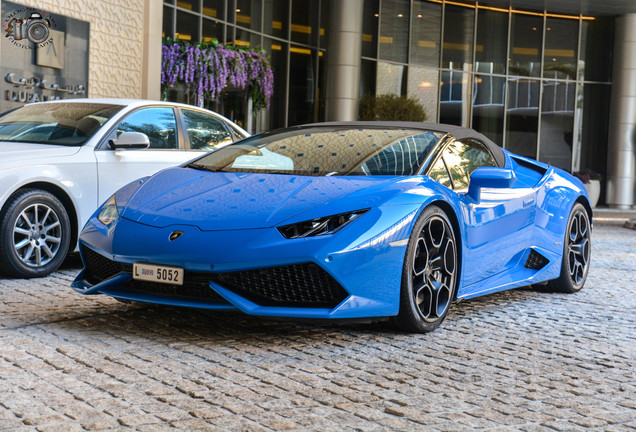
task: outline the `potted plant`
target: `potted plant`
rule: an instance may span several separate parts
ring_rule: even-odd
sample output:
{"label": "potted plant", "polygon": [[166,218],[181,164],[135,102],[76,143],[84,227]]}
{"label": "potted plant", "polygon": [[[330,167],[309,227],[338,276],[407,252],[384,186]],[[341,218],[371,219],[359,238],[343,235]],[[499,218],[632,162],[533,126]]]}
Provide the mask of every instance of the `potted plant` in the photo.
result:
{"label": "potted plant", "polygon": [[585,186],[587,191],[590,198],[590,203],[593,208],[597,205],[600,194],[600,181],[602,177],[599,173],[587,168],[577,172],[575,172],[572,174],[581,180]]}

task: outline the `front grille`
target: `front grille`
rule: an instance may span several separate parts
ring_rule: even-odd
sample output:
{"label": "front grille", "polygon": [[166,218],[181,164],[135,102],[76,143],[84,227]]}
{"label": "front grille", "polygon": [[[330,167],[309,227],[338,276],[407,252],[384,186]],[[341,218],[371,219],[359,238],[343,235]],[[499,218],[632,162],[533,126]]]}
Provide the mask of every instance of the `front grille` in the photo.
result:
{"label": "front grille", "polygon": [[124,271],[130,271],[130,266],[115,262],[107,258],[87,247],[82,246],[82,252],[84,257],[85,269],[85,273],[84,277],[85,281],[93,285],[104,281],[111,278]]}
{"label": "front grille", "polygon": [[528,269],[539,270],[546,266],[550,261],[545,257],[536,251],[537,250],[532,249],[527,259],[524,267]]}
{"label": "front grille", "polygon": [[170,297],[186,300],[201,300],[217,302],[226,302],[222,297],[209,287],[210,275],[197,275],[186,271],[184,278],[184,285],[172,285],[131,279],[122,287],[122,291],[134,293],[139,293]]}
{"label": "front grille", "polygon": [[299,264],[235,272],[221,273],[214,275],[214,282],[257,304],[263,306],[319,307],[333,308],[347,297],[347,293],[338,282],[319,266],[314,263]]}

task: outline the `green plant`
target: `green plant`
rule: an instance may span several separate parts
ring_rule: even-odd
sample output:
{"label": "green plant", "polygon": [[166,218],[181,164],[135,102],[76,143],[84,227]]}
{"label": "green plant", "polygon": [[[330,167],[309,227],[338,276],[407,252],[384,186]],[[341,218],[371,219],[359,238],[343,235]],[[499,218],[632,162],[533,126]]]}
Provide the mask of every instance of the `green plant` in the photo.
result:
{"label": "green plant", "polygon": [[392,94],[385,94],[376,96],[370,95],[366,95],[360,100],[359,113],[360,119],[364,121],[369,120],[373,121],[377,120],[390,121],[415,121],[419,122],[427,120],[427,116],[423,106],[418,100],[413,97],[399,96]]}

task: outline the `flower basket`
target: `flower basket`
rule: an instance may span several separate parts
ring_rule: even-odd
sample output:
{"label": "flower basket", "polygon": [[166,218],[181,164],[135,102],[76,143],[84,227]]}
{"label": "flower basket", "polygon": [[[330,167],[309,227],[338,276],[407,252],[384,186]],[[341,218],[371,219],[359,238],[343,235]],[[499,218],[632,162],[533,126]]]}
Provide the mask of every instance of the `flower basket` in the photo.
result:
{"label": "flower basket", "polygon": [[602,178],[600,174],[588,168],[573,173],[573,175],[580,179],[583,183],[586,188],[588,195],[590,199],[590,204],[593,208],[597,205],[600,195],[601,186],[600,182]]}

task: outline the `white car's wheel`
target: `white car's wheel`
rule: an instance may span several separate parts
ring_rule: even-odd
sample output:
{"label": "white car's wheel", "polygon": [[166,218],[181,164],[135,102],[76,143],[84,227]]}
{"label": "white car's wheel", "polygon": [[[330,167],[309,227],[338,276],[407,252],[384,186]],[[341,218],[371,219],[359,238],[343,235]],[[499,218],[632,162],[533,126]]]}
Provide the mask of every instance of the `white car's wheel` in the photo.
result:
{"label": "white car's wheel", "polygon": [[69,218],[63,205],[52,193],[38,189],[26,189],[15,194],[6,204],[0,215],[0,271],[6,275],[26,278],[46,276],[58,268],[64,260],[68,252],[71,234],[71,228]]}

